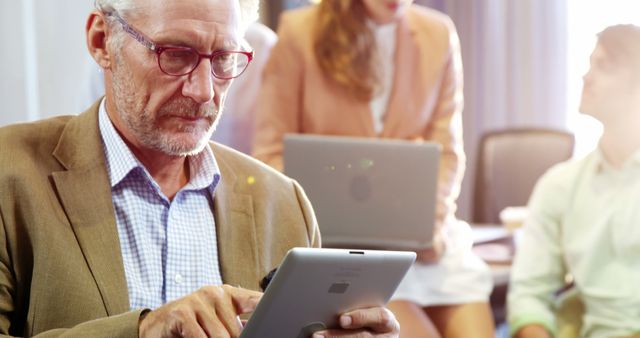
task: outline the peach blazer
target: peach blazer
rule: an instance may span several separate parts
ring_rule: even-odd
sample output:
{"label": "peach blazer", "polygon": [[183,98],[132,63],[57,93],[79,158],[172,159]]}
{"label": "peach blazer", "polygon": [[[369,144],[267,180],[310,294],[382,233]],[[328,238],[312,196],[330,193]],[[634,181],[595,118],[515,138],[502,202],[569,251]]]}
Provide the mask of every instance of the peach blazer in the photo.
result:
{"label": "peach blazer", "polygon": [[282,170],[283,134],[288,133],[305,133],[436,141],[442,145],[442,152],[438,194],[437,219],[440,223],[454,215],[465,163],[463,147],[461,111],[463,104],[462,88],[463,84],[462,69],[458,36],[451,20],[445,14],[413,4],[398,24],[396,42],[394,82],[381,134],[377,135],[374,131],[372,114],[368,102],[358,100],[350,96],[332,80],[324,76],[316,61],[312,46],[312,32],[318,8],[314,6],[284,13],[281,17],[278,33],[279,40],[274,47],[263,75],[263,85],[258,104],[254,150],[254,156],[277,169]]}

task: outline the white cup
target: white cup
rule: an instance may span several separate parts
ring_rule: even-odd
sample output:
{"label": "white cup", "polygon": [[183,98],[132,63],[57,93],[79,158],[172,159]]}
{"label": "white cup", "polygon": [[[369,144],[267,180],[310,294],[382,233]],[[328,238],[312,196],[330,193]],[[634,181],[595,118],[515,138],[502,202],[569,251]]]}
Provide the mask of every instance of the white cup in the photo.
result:
{"label": "white cup", "polygon": [[505,208],[500,212],[499,216],[501,221],[503,225],[507,230],[512,231],[521,227],[526,219],[528,215],[528,211],[527,207],[523,206],[511,206]]}

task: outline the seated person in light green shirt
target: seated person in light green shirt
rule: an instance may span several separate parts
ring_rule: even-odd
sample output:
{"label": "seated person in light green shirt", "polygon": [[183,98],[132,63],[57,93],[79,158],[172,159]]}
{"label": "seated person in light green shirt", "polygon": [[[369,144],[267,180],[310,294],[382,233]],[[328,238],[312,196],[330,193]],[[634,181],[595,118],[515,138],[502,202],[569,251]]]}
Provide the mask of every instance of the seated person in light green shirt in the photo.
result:
{"label": "seated person in light green shirt", "polygon": [[564,286],[565,274],[573,276],[577,294],[585,307],[579,336],[587,338],[631,337],[640,334],[640,28],[632,25],[620,25],[607,28],[598,35],[598,41],[590,60],[590,68],[584,79],[580,111],[596,118],[603,124],[604,130],[597,149],[583,159],[563,163],[553,168],[540,179],[529,202],[529,214],[513,266],[508,302],[508,319],[512,335],[518,338],[529,337],[553,337],[557,329],[554,310],[555,292]]}

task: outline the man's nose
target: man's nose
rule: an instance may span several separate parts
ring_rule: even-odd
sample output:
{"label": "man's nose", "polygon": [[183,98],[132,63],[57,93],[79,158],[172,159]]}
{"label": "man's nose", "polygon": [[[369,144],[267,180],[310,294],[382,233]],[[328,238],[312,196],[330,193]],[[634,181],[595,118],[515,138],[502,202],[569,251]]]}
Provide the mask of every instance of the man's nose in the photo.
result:
{"label": "man's nose", "polygon": [[211,101],[215,96],[213,81],[214,81],[211,69],[211,63],[206,59],[202,59],[198,65],[188,77],[182,88],[182,93],[185,97],[189,97],[198,103],[206,103]]}
{"label": "man's nose", "polygon": [[583,83],[584,82],[586,82],[590,80],[593,75],[592,76],[592,71],[591,66],[582,76]]}

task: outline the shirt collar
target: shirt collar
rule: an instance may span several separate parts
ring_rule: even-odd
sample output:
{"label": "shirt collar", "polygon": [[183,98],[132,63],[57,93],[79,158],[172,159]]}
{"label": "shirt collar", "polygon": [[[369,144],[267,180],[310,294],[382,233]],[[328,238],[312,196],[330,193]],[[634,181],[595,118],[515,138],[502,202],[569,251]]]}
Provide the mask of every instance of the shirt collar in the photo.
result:
{"label": "shirt collar", "polygon": [[640,149],[636,150],[624,163],[620,169],[616,168],[609,163],[605,157],[603,152],[600,146],[598,145],[594,152],[595,160],[595,167],[597,173],[601,173],[623,171],[636,167],[640,168]]}
{"label": "shirt collar", "polygon": [[[103,99],[99,108],[99,128],[103,142],[106,161],[111,187],[114,187],[123,180],[133,171],[137,169],[142,171],[147,180],[151,182],[156,189],[160,191],[159,187],[145,168],[134,155],[114,127],[106,111],[105,102],[107,100]],[[205,146],[204,150],[197,154],[188,157],[190,172],[190,182],[181,190],[190,190],[209,189],[212,195],[221,178],[219,168],[215,159],[213,152],[209,146]]]}
{"label": "shirt collar", "polygon": [[387,23],[383,24],[379,24],[374,21],[371,19],[367,18],[367,26],[371,29],[375,36],[376,35],[383,35],[388,36],[390,35],[395,36],[395,32],[398,25],[398,21],[394,21]]}
{"label": "shirt collar", "polygon": [[208,188],[213,193],[221,177],[219,169],[212,150],[208,144],[200,153],[188,157],[190,172],[190,181],[184,189],[195,190]]}

